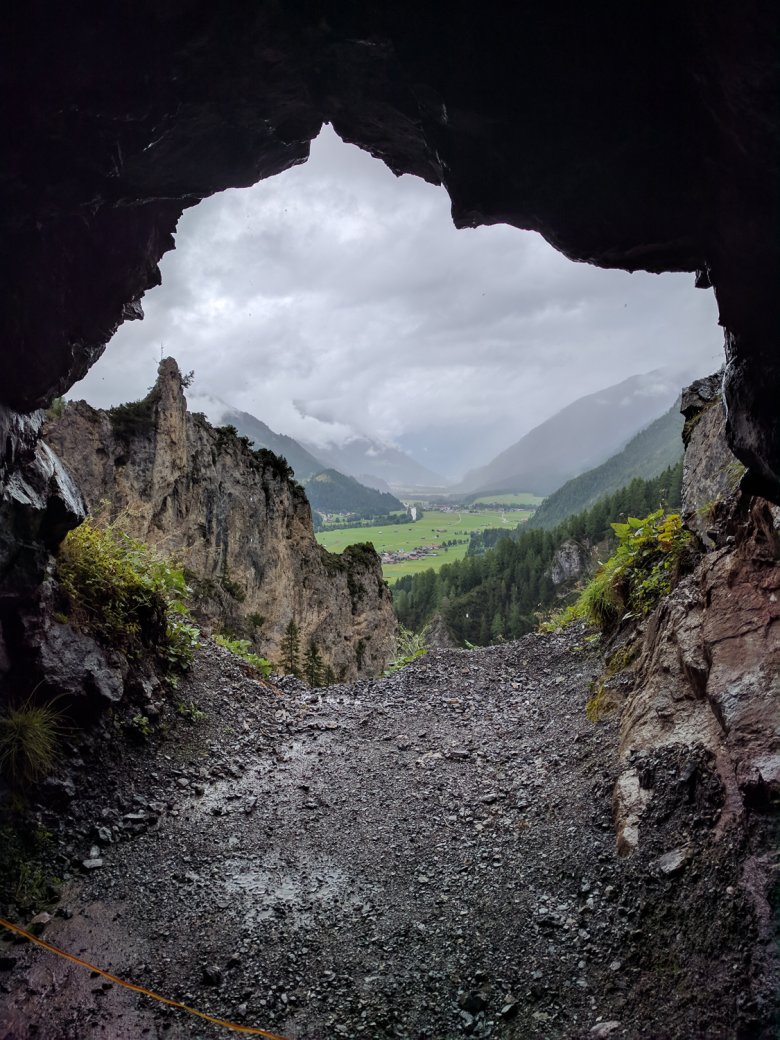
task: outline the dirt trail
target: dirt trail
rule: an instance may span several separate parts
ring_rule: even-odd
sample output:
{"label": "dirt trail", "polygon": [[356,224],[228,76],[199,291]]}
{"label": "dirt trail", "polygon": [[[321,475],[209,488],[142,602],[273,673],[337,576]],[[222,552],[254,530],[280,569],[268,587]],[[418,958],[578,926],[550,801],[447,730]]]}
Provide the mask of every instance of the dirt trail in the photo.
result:
{"label": "dirt trail", "polygon": [[[610,801],[617,770],[615,724],[592,725],[584,715],[589,682],[600,665],[579,630],[474,652],[436,651],[389,679],[331,688],[320,696],[289,679],[279,693],[245,677],[227,653],[213,646],[203,651],[181,696],[206,713],[195,726],[179,720],[161,745],[134,752],[119,742],[100,769],[76,777],[81,793],[61,817],[63,854],[79,864],[45,937],[124,977],[213,1014],[299,1038],[578,1037],[684,1038],[730,1036],[741,970],[719,969],[700,934],[712,906],[692,911],[691,923],[675,923],[675,905],[695,906],[701,891],[719,895],[729,872],[709,856],[705,838],[697,868],[666,879],[649,859],[670,849],[662,844],[626,861],[615,857]],[[231,1034],[112,986],[28,946],[15,945],[0,971],[0,1038],[51,1040],[212,1038]],[[683,810],[673,800],[662,842],[707,833],[713,817],[699,803]]]}

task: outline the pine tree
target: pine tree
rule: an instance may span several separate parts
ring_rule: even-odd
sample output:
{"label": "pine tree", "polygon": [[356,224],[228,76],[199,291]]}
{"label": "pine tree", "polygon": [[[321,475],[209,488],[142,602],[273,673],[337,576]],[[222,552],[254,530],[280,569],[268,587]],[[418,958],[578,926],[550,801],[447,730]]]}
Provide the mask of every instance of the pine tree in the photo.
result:
{"label": "pine tree", "polygon": [[292,618],[286,628],[282,643],[282,661],[285,672],[300,677],[300,662],[299,658],[300,648],[300,639],[298,626]]}
{"label": "pine tree", "polygon": [[322,661],[319,649],[313,641],[310,642],[305,655],[305,662],[304,667],[306,680],[311,687],[318,687],[322,685]]}

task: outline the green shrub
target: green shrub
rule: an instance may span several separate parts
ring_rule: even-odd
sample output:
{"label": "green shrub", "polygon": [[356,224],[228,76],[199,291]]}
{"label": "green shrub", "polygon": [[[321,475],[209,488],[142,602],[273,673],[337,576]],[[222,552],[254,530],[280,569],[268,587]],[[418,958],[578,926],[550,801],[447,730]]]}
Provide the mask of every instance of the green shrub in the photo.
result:
{"label": "green shrub", "polygon": [[251,642],[246,639],[236,639],[221,635],[214,635],[214,642],[236,655],[243,661],[257,671],[264,677],[269,677],[272,669],[269,661],[251,651]]}
{"label": "green shrub", "polygon": [[119,439],[129,440],[138,436],[146,436],[149,430],[154,426],[156,414],[157,395],[152,392],[143,399],[118,405],[108,410],[107,415],[115,435]]}
{"label": "green shrub", "polygon": [[64,731],[62,717],[52,703],[36,704],[31,698],[19,707],[7,707],[0,717],[0,771],[13,783],[36,782],[48,774],[56,763],[59,756],[59,743]]}
{"label": "green shrub", "polygon": [[69,617],[72,623],[92,633],[105,644],[123,651],[131,658],[138,658],[146,650],[154,653],[166,670],[186,670],[198,644],[198,631],[189,621],[185,598],[189,591],[183,572],[142,542],[132,538],[114,525],[100,526],[90,519],[69,533],[60,548],[58,559],[58,575],[61,589],[68,601]]}
{"label": "green shrub", "polygon": [[682,570],[695,557],[695,538],[683,525],[679,514],[667,514],[659,510],[643,518],[629,517],[626,523],[611,524],[618,540],[617,548],[582,592],[576,602],[551,618],[541,628],[545,631],[552,631],[577,619],[586,619],[605,631],[613,631],[621,621],[646,614],[669,592]]}
{"label": "green shrub", "polygon": [[66,407],[66,403],[62,397],[55,397],[46,411],[46,415],[48,419],[53,420],[59,419],[63,414]]}
{"label": "green shrub", "polygon": [[[553,612],[543,621],[539,624],[539,631],[546,633],[553,633],[559,631],[564,627],[574,622],[585,618],[585,612],[578,599],[576,602]],[[468,649],[475,649],[475,647],[467,642],[466,645]]]}
{"label": "green shrub", "polygon": [[0,907],[15,907],[15,916],[29,916],[60,899],[62,880],[54,874],[52,833],[32,825],[27,802],[22,802],[18,816],[15,812],[5,812],[0,830]]}
{"label": "green shrub", "polygon": [[189,702],[180,702],[177,706],[176,710],[178,715],[193,725],[201,721],[205,718],[205,713],[195,705],[194,701],[190,700]]}
{"label": "green shrub", "polygon": [[152,726],[150,720],[147,716],[137,713],[127,724],[127,728],[132,737],[140,743],[146,742],[152,734]]}
{"label": "green shrub", "polygon": [[691,563],[695,555],[695,537],[684,527],[679,513],[666,514],[659,510],[642,519],[629,517],[626,523],[611,524],[618,538],[618,547],[608,563],[613,588],[632,614],[646,614],[667,594],[685,566]]}
{"label": "green shrub", "polygon": [[396,648],[394,658],[386,668],[384,674],[389,676],[427,653],[428,649],[421,634],[413,632],[399,624],[396,640]]}
{"label": "green shrub", "polygon": [[618,588],[615,583],[615,576],[611,568],[606,566],[600,570],[583,591],[576,605],[580,615],[604,630],[612,628],[618,621],[623,611],[623,604]]}

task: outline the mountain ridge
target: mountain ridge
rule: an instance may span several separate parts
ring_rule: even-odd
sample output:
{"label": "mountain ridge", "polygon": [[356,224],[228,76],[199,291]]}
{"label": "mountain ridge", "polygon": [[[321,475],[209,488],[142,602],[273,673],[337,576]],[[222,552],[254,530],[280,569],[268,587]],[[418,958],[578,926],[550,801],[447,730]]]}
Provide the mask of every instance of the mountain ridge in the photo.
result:
{"label": "mountain ridge", "polygon": [[634,376],[576,400],[534,428],[483,466],[466,474],[456,490],[460,493],[525,491],[548,495],[577,475],[595,467],[623,448],[636,433],[666,410],[679,392],[679,383],[673,378],[656,371]]}
{"label": "mountain ridge", "polygon": [[683,454],[682,432],[684,420],[679,410],[680,399],[665,413],[633,437],[624,448],[601,464],[569,480],[546,499],[524,525],[528,528],[551,528],[574,514],[589,508],[602,498],[617,491],[635,478],[652,479],[679,461]]}
{"label": "mountain ridge", "polygon": [[310,441],[275,432],[263,421],[251,413],[243,411],[215,397],[197,397],[193,398],[193,408],[202,405],[214,425],[232,425],[241,436],[247,436],[256,446],[265,448],[285,458],[299,480],[304,483],[317,473],[331,469],[356,480],[366,488],[392,492],[394,488],[435,485],[444,487],[447,483],[441,475],[430,470],[404,451],[362,435],[356,436],[341,445],[320,446]]}

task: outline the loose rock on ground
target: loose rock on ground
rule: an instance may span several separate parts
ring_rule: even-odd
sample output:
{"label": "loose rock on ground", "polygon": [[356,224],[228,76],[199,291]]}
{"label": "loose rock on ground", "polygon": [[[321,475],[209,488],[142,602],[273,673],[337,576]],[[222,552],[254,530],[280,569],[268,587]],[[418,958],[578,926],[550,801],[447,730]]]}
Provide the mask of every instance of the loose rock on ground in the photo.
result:
{"label": "loose rock on ground", "polygon": [[[676,752],[642,764],[657,786],[653,820],[630,859],[616,855],[611,796],[618,772],[616,722],[589,723],[584,708],[602,661],[578,628],[478,651],[437,650],[389,678],[313,691],[289,677],[274,687],[247,676],[228,653],[209,644],[177,695],[206,714],[195,726],[172,715],[168,734],[136,749],[118,737],[97,765],[74,767],[67,779],[77,792],[61,809],[41,810],[40,823],[55,830],[60,869],[68,878],[46,938],[133,982],[215,1015],[297,1038],[541,1038],[616,1037],[678,1039],[738,1036],[739,999],[750,964],[750,912],[738,889],[733,842],[711,838],[718,813],[718,784],[705,757]],[[0,974],[1,1038],[48,1040],[211,1038],[226,1032],[121,989],[27,945],[15,945]]]}

